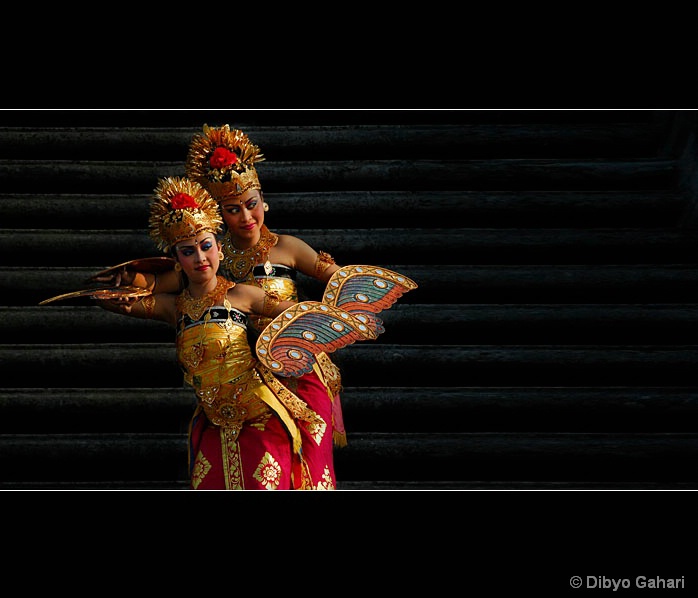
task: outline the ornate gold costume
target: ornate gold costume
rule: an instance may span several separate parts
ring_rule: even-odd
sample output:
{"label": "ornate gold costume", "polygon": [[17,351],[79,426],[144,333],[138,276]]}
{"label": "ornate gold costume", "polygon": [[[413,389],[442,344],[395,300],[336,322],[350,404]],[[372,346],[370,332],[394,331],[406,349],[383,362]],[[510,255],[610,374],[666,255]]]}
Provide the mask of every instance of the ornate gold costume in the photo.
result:
{"label": "ornate gold costume", "polygon": [[265,224],[261,226],[260,233],[260,240],[253,246],[244,250],[240,250],[235,247],[229,232],[224,237],[222,244],[223,259],[220,266],[223,271],[227,272],[230,279],[239,282],[252,282],[251,271],[255,264],[259,263],[263,263],[267,261],[269,252],[278,242],[278,235],[269,231]]}
{"label": "ornate gold costume", "polygon": [[[194,301],[185,290],[177,299],[179,317],[176,347],[178,360],[183,370],[185,382],[194,387],[199,403],[196,411],[203,411],[210,423],[220,428],[222,450],[226,467],[226,487],[233,489],[240,487],[241,473],[232,464],[240,462],[239,447],[236,441],[245,425],[264,429],[273,413],[280,418],[291,439],[294,452],[302,459],[300,426],[304,426],[306,433],[319,445],[326,432],[327,424],[321,417],[258,362],[253,354],[248,341],[245,314],[230,306],[225,296],[228,290],[236,284],[218,276],[216,290]],[[309,471],[303,467],[303,484],[315,487],[317,482],[310,479]],[[203,471],[201,463],[194,463],[193,468],[201,476]]]}
{"label": "ornate gold costume", "polygon": [[[271,247],[263,251],[258,249],[259,243],[249,250],[256,256],[256,263],[251,265],[244,277],[237,282],[253,284],[261,287],[270,296],[277,297],[281,300],[299,301],[298,289],[296,282],[296,272],[287,266],[280,264],[271,264],[268,259],[268,252]],[[342,389],[341,371],[324,352],[316,355],[316,363],[313,368],[320,381],[324,384],[332,407],[333,439],[334,446],[343,447],[347,444],[346,433],[344,427],[339,394]],[[248,317],[250,322],[259,332],[273,319],[265,315],[252,314]],[[286,378],[283,383],[294,391],[299,381],[294,378]],[[322,262],[326,267],[335,261],[328,255],[323,253]],[[227,277],[231,276],[230,272],[226,272]]]}

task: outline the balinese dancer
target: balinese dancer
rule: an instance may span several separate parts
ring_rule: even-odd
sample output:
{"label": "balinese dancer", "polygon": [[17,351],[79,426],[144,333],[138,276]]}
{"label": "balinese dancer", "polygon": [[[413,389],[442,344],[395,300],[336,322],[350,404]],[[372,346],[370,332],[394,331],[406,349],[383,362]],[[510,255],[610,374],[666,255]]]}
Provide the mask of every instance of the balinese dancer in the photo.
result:
{"label": "balinese dancer", "polygon": [[[203,186],[218,201],[225,227],[222,243],[222,259],[219,273],[235,283],[254,284],[283,300],[299,301],[299,291],[296,280],[298,272],[326,284],[339,267],[328,253],[315,250],[304,241],[292,235],[274,233],[265,226],[265,214],[270,208],[264,197],[255,164],[265,159],[259,148],[250,141],[246,134],[227,125],[212,127],[204,125],[203,132],[192,137],[186,161],[187,176]],[[340,399],[341,375],[339,370],[326,353],[318,355],[312,371],[299,378],[281,379],[291,390],[300,396],[327,421],[331,421],[333,434],[324,439],[320,449],[322,461],[331,460],[333,448],[347,445]],[[111,269],[109,275],[94,279],[107,283],[143,286],[157,292],[180,292],[183,283],[181,275],[174,271],[156,273],[136,272],[137,266],[129,265],[130,271]],[[264,316],[250,316],[251,330],[261,330],[270,320]]]}
{"label": "balinese dancer", "polygon": [[[160,249],[170,253],[185,286],[180,293],[130,293],[134,287],[115,287],[113,293],[124,288],[123,298],[109,298],[97,288],[93,296],[104,309],[135,317],[160,319],[176,327],[177,356],[187,382],[195,389],[198,401],[189,432],[191,488],[199,489],[336,489],[336,479],[331,451],[321,449],[332,445],[328,415],[319,412],[306,397],[311,393],[301,384],[296,385],[305,392],[296,392],[289,380],[302,380],[317,373],[319,357],[357,341],[374,340],[384,329],[376,314],[392,305],[402,294],[417,287],[413,281],[393,271],[373,266],[349,266],[336,269],[328,281],[321,302],[281,300],[279,294],[254,284],[239,284],[217,274],[223,251],[217,236],[223,224],[217,203],[201,185],[188,179],[169,177],[160,181],[151,202],[149,233]],[[251,317],[268,319],[253,350],[248,339],[247,324]]]}
{"label": "balinese dancer", "polygon": [[176,269],[184,275],[186,286],[180,294],[162,293],[146,295],[134,302],[116,299],[97,301],[105,309],[136,317],[160,319],[176,327],[177,359],[184,373],[185,382],[193,387],[198,398],[198,405],[191,421],[189,435],[191,488],[196,489],[334,489],[333,463],[308,463],[303,456],[301,430],[318,445],[329,431],[328,423],[257,361],[249,343],[246,326],[251,312],[273,317],[296,303],[283,301],[255,286],[237,284],[217,274],[222,248],[216,237],[223,225],[217,203],[200,185],[185,178],[167,178],[160,181],[151,202],[149,226],[151,236],[159,248],[173,255]]}
{"label": "balinese dancer", "polygon": [[[325,283],[340,268],[328,253],[315,250],[304,241],[292,235],[280,235],[269,230],[263,221],[270,205],[265,201],[255,164],[265,159],[259,148],[240,130],[231,130],[229,125],[210,127],[204,124],[203,133],[193,136],[185,164],[187,176],[204,186],[218,202],[226,228],[222,243],[223,259],[221,265],[221,273],[233,281],[254,284],[285,300],[298,301],[297,271]],[[299,378],[285,378],[284,382],[333,424],[333,442],[328,438],[320,449],[328,460],[334,446],[341,447],[346,446],[346,437],[340,401],[341,375],[338,367],[324,353],[316,356],[314,370]],[[263,316],[252,320],[256,330],[262,330],[270,320]]]}

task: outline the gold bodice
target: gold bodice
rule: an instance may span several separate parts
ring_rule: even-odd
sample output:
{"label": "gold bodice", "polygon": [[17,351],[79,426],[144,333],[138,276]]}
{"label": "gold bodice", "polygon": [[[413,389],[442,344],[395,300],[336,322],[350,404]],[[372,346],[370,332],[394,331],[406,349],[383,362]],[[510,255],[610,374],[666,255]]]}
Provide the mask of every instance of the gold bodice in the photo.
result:
{"label": "gold bodice", "polygon": [[177,336],[177,358],[183,370],[185,382],[193,386],[202,408],[212,423],[227,428],[232,428],[234,433],[238,432],[243,422],[271,412],[263,396],[269,392],[256,368],[257,362],[250,349],[245,324],[246,316],[234,308],[228,309],[223,306],[214,306],[205,311],[201,319],[188,325],[180,319],[180,329]]}
{"label": "gold bodice", "polygon": [[[288,300],[297,302],[299,298],[297,284],[295,278],[297,273],[291,268],[281,264],[274,264],[267,262],[252,264],[248,272],[241,278],[235,278],[234,272],[222,262],[219,270],[224,274],[227,279],[242,284],[252,284],[258,286],[268,292],[273,292],[282,300]],[[250,314],[249,321],[257,330],[261,330],[270,322],[272,318],[254,314]]]}
{"label": "gold bodice", "polygon": [[[258,273],[261,267],[254,268],[255,273],[254,277],[250,277],[250,282],[264,289],[267,293],[271,292],[276,293],[281,300],[298,301],[298,291],[296,281],[290,277],[282,276],[260,276]],[[250,317],[250,321],[258,330],[262,330],[273,318],[252,314]],[[272,269],[277,270],[283,269],[290,272],[291,270],[284,266],[272,265]]]}
{"label": "gold bodice", "polygon": [[229,310],[223,306],[213,306],[206,311],[201,319],[186,326],[181,326],[177,336],[177,357],[184,372],[186,382],[197,388],[215,386],[234,379],[255,366],[256,360],[250,348],[247,336],[246,315],[233,308]]}
{"label": "gold bodice", "polygon": [[177,358],[184,373],[185,382],[193,387],[199,400],[199,406],[213,424],[226,428],[234,438],[239,433],[245,421],[255,420],[260,423],[273,412],[279,416],[292,438],[295,452],[300,450],[301,439],[296,420],[307,421],[310,433],[319,439],[324,433],[327,424],[291,391],[284,386],[258,362],[251,349],[247,335],[247,316],[230,305],[225,297],[226,290],[234,284],[219,277],[219,287],[210,295],[213,305],[203,306],[203,298],[193,302],[182,293],[178,301],[178,329],[176,343]]}

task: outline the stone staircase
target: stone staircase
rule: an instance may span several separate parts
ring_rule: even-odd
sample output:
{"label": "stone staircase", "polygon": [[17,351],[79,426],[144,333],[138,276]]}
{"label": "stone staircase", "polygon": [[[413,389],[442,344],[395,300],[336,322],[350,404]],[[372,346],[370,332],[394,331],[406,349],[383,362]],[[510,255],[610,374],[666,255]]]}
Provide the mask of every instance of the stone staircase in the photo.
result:
{"label": "stone staircase", "polygon": [[[413,278],[420,286],[383,315],[387,331],[375,342],[357,343],[335,354],[345,385],[343,399],[349,444],[335,454],[340,489],[698,489],[698,388],[695,371],[698,360],[698,237],[695,233],[696,114],[690,111],[119,111],[0,111],[0,278],[0,378],[0,489],[186,489],[186,434],[194,394],[184,386],[175,361],[172,331],[162,323],[122,318],[77,299],[38,307],[42,299],[85,286],[89,274],[128,259],[159,255],[146,233],[148,198],[159,177],[181,175],[188,142],[203,124],[230,124],[246,131],[268,159],[257,166],[270,208],[266,220],[272,231],[293,233],[345,264],[368,263],[393,268]],[[322,290],[310,280],[302,279],[312,299]]]}

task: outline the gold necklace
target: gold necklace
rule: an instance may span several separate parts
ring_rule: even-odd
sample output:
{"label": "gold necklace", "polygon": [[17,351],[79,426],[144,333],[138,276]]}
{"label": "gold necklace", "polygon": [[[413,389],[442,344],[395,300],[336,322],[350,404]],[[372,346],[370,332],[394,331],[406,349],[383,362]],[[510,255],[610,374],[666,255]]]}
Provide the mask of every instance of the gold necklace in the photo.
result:
{"label": "gold necklace", "polygon": [[221,276],[217,276],[217,283],[215,288],[201,297],[197,298],[192,297],[188,287],[176,298],[176,306],[179,312],[188,316],[193,321],[199,320],[205,310],[213,306],[220,297],[222,291],[226,290],[235,285]]}
{"label": "gold necklace", "polygon": [[278,241],[278,235],[269,231],[266,225],[262,225],[260,239],[255,245],[247,249],[242,250],[235,248],[230,231],[227,232],[222,244],[222,248],[224,257],[223,262],[223,268],[231,272],[233,280],[240,281],[246,279],[255,264],[265,259],[270,249],[276,245]]}

